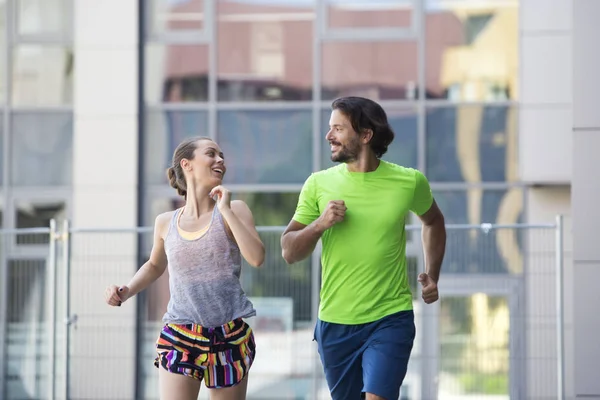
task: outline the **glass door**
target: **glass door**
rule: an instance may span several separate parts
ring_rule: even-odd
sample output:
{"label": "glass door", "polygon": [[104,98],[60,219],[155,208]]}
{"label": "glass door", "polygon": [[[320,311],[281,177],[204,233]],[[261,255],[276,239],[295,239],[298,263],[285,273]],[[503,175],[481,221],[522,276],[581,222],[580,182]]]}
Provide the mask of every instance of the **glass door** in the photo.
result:
{"label": "glass door", "polygon": [[461,276],[445,276],[440,285],[441,298],[434,308],[434,326],[430,327],[435,335],[431,335],[438,344],[433,347],[435,364],[429,366],[435,368],[433,391],[431,399],[446,400],[462,399],[505,400],[521,398],[524,393],[524,383],[522,371],[524,364],[524,335],[522,297],[522,280],[517,277],[513,278],[504,276]]}

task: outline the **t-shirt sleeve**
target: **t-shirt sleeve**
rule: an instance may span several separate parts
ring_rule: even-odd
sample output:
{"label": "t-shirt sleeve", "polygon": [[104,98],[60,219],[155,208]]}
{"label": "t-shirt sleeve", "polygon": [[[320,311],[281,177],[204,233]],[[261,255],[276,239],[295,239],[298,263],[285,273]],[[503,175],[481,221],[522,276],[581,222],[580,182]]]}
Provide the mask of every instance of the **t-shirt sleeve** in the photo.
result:
{"label": "t-shirt sleeve", "polygon": [[415,170],[415,187],[414,192],[413,199],[410,210],[419,216],[424,214],[429,210],[433,203],[433,197],[429,182],[428,181],[424,174],[417,170]]}
{"label": "t-shirt sleeve", "polygon": [[320,215],[316,191],[316,183],[314,174],[311,174],[305,182],[301,191],[295,213],[292,219],[304,225],[308,225],[318,218]]}

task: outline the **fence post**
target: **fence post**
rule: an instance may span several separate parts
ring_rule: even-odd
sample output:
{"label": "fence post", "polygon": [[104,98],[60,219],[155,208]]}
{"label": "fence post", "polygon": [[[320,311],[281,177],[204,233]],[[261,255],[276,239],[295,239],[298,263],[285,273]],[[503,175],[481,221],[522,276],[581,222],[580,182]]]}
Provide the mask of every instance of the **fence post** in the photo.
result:
{"label": "fence post", "polygon": [[[320,295],[320,265],[322,246],[321,242],[319,241],[311,256],[311,322],[312,320],[311,329],[314,329],[318,319],[318,314]],[[321,366],[317,348],[317,346],[313,345],[312,369],[311,373],[312,377],[311,384],[311,399],[316,400],[318,399],[320,370]]]}
{"label": "fence post", "polygon": [[71,326],[76,320],[76,316],[71,316],[70,305],[70,295],[71,291],[70,280],[70,261],[71,257],[70,242],[70,224],[68,220],[63,221],[63,237],[64,241],[63,246],[63,258],[62,258],[64,273],[64,313],[65,317],[64,321],[65,327],[65,333],[63,345],[64,351],[64,356],[65,360],[63,366],[64,382],[63,380],[65,400],[70,400],[70,395],[69,391],[70,383],[70,340]]}
{"label": "fence post", "polygon": [[565,400],[564,373],[564,286],[563,282],[564,252],[563,223],[563,215],[557,215],[556,220],[556,294],[557,336],[557,380],[558,400]]}
{"label": "fence post", "polygon": [[57,231],[56,222],[54,219],[50,219],[49,245],[49,249],[47,269],[49,278],[50,295],[49,302],[48,336],[49,350],[48,363],[49,363],[48,386],[48,400],[55,400],[56,363],[56,314],[57,303],[56,299],[57,295],[57,257],[56,253],[57,245],[60,235]]}

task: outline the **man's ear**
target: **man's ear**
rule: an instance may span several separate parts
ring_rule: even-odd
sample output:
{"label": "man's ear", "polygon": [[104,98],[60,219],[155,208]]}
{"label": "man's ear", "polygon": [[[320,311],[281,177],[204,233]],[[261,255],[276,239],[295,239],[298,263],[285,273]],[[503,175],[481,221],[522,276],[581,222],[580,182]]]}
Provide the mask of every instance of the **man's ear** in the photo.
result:
{"label": "man's ear", "polygon": [[361,138],[364,144],[368,144],[373,137],[373,133],[372,129],[365,129],[362,131]]}

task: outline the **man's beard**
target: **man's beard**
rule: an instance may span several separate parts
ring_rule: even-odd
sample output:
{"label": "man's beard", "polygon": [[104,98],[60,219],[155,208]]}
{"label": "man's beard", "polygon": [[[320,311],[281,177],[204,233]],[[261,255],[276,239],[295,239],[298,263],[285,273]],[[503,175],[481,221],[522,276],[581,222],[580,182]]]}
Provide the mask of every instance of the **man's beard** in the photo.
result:
{"label": "man's beard", "polygon": [[360,146],[358,143],[349,143],[348,146],[344,146],[340,145],[340,150],[336,153],[331,153],[331,160],[334,162],[343,163],[347,163],[355,161],[359,158],[358,157]]}

